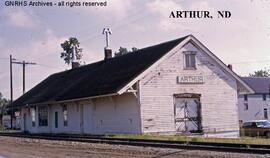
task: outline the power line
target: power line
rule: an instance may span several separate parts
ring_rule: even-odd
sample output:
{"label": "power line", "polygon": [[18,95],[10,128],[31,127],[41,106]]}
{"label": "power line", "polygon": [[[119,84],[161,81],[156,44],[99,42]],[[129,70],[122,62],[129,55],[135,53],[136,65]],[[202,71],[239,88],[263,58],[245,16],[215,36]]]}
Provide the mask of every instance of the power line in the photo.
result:
{"label": "power line", "polygon": [[[33,63],[38,66],[50,68],[62,70],[62,68],[50,65],[43,64],[39,63]],[[5,61],[0,61],[0,63],[3,62],[10,62],[9,59],[10,58],[6,58],[2,57],[4,58],[0,58],[0,60],[7,60]],[[13,62],[12,63],[17,64],[21,64],[23,63],[18,61],[17,62],[18,58],[14,59],[13,57]],[[21,61],[24,61],[20,59],[18,59]],[[28,64],[27,62],[26,65]]]}
{"label": "power line", "polygon": [[11,64],[18,64],[23,66],[23,95],[25,92],[25,69],[26,65],[36,65],[36,63],[31,62],[27,62],[23,60],[24,61],[16,61],[16,59],[12,59],[12,56],[10,60],[11,62]]}

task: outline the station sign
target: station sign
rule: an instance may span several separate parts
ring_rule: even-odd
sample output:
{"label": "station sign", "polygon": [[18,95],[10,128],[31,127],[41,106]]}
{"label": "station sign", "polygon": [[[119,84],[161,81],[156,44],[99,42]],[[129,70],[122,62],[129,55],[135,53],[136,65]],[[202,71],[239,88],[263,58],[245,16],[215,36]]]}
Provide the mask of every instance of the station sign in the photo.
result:
{"label": "station sign", "polygon": [[204,82],[204,77],[202,76],[189,75],[187,76],[177,76],[177,83],[182,84],[203,84]]}

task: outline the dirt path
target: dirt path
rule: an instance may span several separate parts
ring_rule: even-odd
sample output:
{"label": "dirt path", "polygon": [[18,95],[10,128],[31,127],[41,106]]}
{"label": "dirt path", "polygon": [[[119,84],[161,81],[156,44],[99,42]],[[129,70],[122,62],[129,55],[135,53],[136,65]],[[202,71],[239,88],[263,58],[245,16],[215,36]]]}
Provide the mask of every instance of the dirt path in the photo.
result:
{"label": "dirt path", "polygon": [[0,157],[11,158],[37,158],[35,157],[44,158],[56,158],[77,157],[84,158],[88,157],[93,158],[119,158],[130,157],[161,158],[172,158],[176,157],[181,158],[223,158],[227,157],[232,158],[252,158],[259,157],[261,158],[270,157],[270,155],[254,155],[248,154],[228,153],[220,152],[198,151],[194,151],[171,149],[156,148],[144,147],[139,147],[116,145],[99,144],[81,143],[76,142],[54,141],[43,140],[20,138],[16,138],[4,137],[0,136]]}

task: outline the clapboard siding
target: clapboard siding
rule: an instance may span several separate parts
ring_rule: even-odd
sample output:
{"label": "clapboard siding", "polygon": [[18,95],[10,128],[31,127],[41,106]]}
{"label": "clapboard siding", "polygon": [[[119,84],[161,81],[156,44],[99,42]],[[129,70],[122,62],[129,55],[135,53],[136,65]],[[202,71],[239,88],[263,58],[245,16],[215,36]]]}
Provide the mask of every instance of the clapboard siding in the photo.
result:
{"label": "clapboard siding", "polygon": [[[237,87],[236,80],[231,76],[220,68],[212,59],[195,47],[192,43],[189,43],[180,50],[176,52],[171,56],[161,62],[158,66],[140,80],[141,106],[142,124],[143,132],[170,132],[175,131],[174,116],[174,101],[173,94],[184,93],[196,93],[201,94],[202,114],[202,124],[204,129],[216,131],[226,131],[239,130],[238,121],[237,104]],[[197,68],[196,70],[184,70],[183,64],[184,56],[182,52],[188,50],[197,52],[196,56]],[[182,75],[203,75],[205,82],[204,84],[177,84],[177,77]]]}
{"label": "clapboard siding", "polygon": [[117,133],[141,133],[140,122],[140,116],[139,105],[137,99],[134,94],[128,93],[130,94],[125,94],[121,95],[110,98],[107,98],[109,97],[97,99],[93,101],[94,105],[93,112],[93,134]]}
{"label": "clapboard siding", "polygon": [[[99,98],[87,101],[74,102],[70,102],[66,103],[68,112],[68,126],[64,126],[63,121],[63,105],[57,104],[53,104],[49,106],[48,111],[48,126],[44,127],[38,127],[38,110],[36,110],[36,126],[32,128],[31,119],[31,115],[26,107],[22,109],[22,115],[25,113],[27,117],[27,125],[25,129],[22,118],[22,130],[28,130],[31,133],[75,133],[82,134],[80,133],[93,134],[118,133],[141,133],[140,118],[140,113],[138,101],[134,94],[128,93],[130,94],[125,93],[125,94],[119,96]],[[58,128],[55,128],[55,112],[58,112]]]}
{"label": "clapboard siding", "polygon": [[[270,120],[270,108],[269,95],[266,95],[266,100],[263,100],[263,95],[261,94],[251,94],[253,95],[248,95],[248,101],[244,101],[244,96],[242,95],[239,96],[238,101],[239,119],[240,120],[244,122],[246,121],[253,120],[258,120],[265,119],[264,116],[264,109],[267,109],[268,116],[268,120]],[[244,103],[247,103],[248,105],[248,110],[246,110],[244,106],[245,106]]]}

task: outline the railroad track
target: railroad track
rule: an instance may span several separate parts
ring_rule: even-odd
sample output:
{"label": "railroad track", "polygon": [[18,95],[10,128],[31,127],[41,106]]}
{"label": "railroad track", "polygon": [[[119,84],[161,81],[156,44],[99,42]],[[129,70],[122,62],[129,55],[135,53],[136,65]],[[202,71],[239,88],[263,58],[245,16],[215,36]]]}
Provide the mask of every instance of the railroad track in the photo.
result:
{"label": "railroad track", "polygon": [[270,154],[270,145],[259,145],[227,143],[222,143],[200,142],[195,142],[177,141],[155,140],[136,139],[116,138],[111,138],[100,136],[81,135],[55,134],[35,134],[13,133],[1,133],[0,131],[0,136],[17,137],[22,138],[41,139],[48,140],[69,141],[89,143],[99,143],[115,145],[123,145],[140,146],[149,147],[172,148],[176,149],[197,150],[205,150],[214,151],[231,152],[242,153],[263,154]]}

